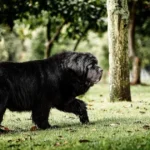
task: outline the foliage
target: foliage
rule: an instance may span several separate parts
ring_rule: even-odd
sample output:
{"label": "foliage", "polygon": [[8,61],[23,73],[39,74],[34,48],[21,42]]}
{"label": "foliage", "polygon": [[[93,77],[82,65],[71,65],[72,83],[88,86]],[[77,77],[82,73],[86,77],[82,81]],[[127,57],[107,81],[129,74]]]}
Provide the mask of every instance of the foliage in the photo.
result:
{"label": "foliage", "polygon": [[[89,33],[88,31],[87,37],[83,39],[79,46],[78,47],[77,51],[80,52],[89,52],[93,54],[97,57],[99,64],[103,69],[108,69],[108,51],[107,40],[107,36],[106,32],[101,38],[97,32],[94,32],[90,31]],[[70,51],[75,44],[76,44],[76,40],[71,39],[67,38],[64,38],[65,34],[64,36],[62,32],[62,36],[59,39],[59,40],[56,45],[55,43],[52,51],[52,55],[59,52],[66,50]]]}
{"label": "foliage", "polygon": [[1,30],[0,33],[0,52],[1,56],[0,54],[0,60],[3,61],[7,60],[8,58],[8,53],[7,53],[5,48],[4,39],[2,34],[3,34]]}
{"label": "foliage", "polygon": [[11,0],[1,0],[0,3],[1,8],[0,11],[0,15],[1,19],[0,22],[1,24],[4,23],[8,25],[10,25],[8,26],[12,29],[14,25],[14,20],[18,19],[21,16],[27,11],[28,11],[29,7],[29,3],[25,1]]}
{"label": "foliage", "polygon": [[56,0],[56,1],[52,3],[52,8],[55,8],[55,12],[52,13],[52,15],[57,15],[55,14],[60,13],[65,20],[70,23],[70,25],[67,30],[68,35],[69,37],[78,38],[83,34],[86,28],[95,30],[96,31],[106,31],[106,25],[103,18],[105,17],[106,13],[105,7],[105,3],[104,1],[100,1],[102,2],[96,0],[94,1],[85,1],[73,0],[75,1],[70,0],[66,2],[65,0]]}
{"label": "foliage", "polygon": [[150,46],[150,41],[149,43],[150,39],[149,36],[144,36],[144,37],[141,35],[136,35],[137,39],[138,39],[137,42],[137,48],[139,52],[139,55],[142,60],[142,66],[144,67],[149,65],[150,63],[150,58],[149,60],[150,56],[150,50],[149,52]]}
{"label": "foliage", "polygon": [[133,4],[134,3],[136,4],[135,11],[135,42],[137,51],[137,55],[142,59],[143,65],[144,66],[150,63],[148,59],[150,57],[149,50],[148,38],[150,33],[150,27],[149,29],[150,23],[150,16],[149,18],[150,10],[150,2],[147,0],[141,0],[135,1],[129,0],[129,9],[130,11]]}
{"label": "foliage", "polygon": [[[57,38],[53,40],[53,36],[55,36],[55,34],[62,23],[67,24],[65,33],[65,37],[79,40],[78,42],[84,37],[86,37],[89,30],[92,30],[97,31],[102,33],[107,30],[106,29],[106,23],[105,18],[106,14],[105,1],[103,0],[102,1],[94,0],[85,1],[81,0],[68,0],[67,2],[64,0],[57,0],[53,1],[49,0],[45,1],[41,0],[32,0],[22,1],[12,0],[14,1],[7,0],[9,1],[2,0],[1,3],[2,8],[0,11],[1,20],[0,23],[4,23],[9,25],[12,30],[15,22],[16,24],[15,20],[19,19],[22,24],[25,24],[25,26],[29,26],[30,29],[34,29],[38,27],[39,26],[47,27],[47,33],[45,34],[47,37],[47,41],[51,42],[52,39],[52,41],[52,44],[59,39],[59,32],[57,36],[56,35]],[[19,34],[20,37],[22,37],[22,32],[21,35]],[[18,20],[17,23],[19,22]]]}
{"label": "foliage", "polygon": [[149,37],[150,31],[150,27],[149,29],[150,23],[150,16],[149,18],[150,10],[150,4],[149,0],[139,0],[138,2],[137,0],[136,11],[136,33],[140,34],[144,36],[148,35]]}
{"label": "foliage", "polygon": [[[53,1],[47,0],[49,1],[37,0],[39,1],[35,0],[28,1],[30,0],[24,1],[10,0],[4,1],[6,0],[2,0],[1,3],[2,8],[0,12],[2,18],[0,23],[5,23],[13,27],[14,23],[13,21],[17,19],[22,19],[20,20],[26,19],[30,22],[31,26],[33,25],[37,26],[38,24],[46,22],[46,20],[50,19],[52,21],[57,18],[65,20],[70,23],[71,23],[70,28],[69,30],[68,28],[68,34],[73,37],[73,33],[76,34],[81,34],[82,30],[80,29],[83,29],[88,26],[90,30],[91,29],[98,30],[96,29],[106,30],[106,26],[104,26],[104,20],[102,19],[102,15],[103,17],[106,15],[105,6],[105,1],[101,1],[101,2],[97,0],[92,1],[92,0],[88,1],[78,0],[68,0],[67,2],[64,0],[57,0]],[[37,24],[34,23],[36,22]]]}
{"label": "foliage", "polygon": [[0,50],[1,54],[0,56],[0,60],[5,61],[7,60],[12,61],[18,60],[22,57],[23,53],[23,48],[22,44],[20,40],[16,35],[14,32],[10,32],[9,28],[1,26],[0,29],[1,27],[1,35]]}
{"label": "foliage", "polygon": [[[18,36],[21,40],[22,45],[19,50],[21,50],[24,49],[23,40],[29,39],[33,40],[34,46],[32,47],[34,52],[37,50],[38,55],[31,52],[32,50],[28,50],[33,54],[32,60],[36,56],[38,58],[42,58],[44,53],[46,40],[48,40],[46,30],[49,20],[50,22],[50,28],[49,35],[51,39],[63,21],[66,21],[66,24],[60,34],[62,34],[56,40],[57,44],[54,45],[52,53],[59,51],[66,48],[67,46],[59,47],[60,42],[64,42],[65,46],[67,42],[70,46],[69,50],[72,50],[76,43],[76,40],[82,39],[82,43],[87,40],[88,32],[90,30],[94,31],[101,35],[105,32],[107,28],[106,15],[106,1],[104,0],[98,1],[100,0],[68,0],[67,2],[64,0],[28,0],[24,1],[12,0],[1,0],[0,3],[1,8],[0,9],[0,24],[7,24],[15,32],[15,37]],[[137,43],[139,55],[143,57],[144,65],[147,65],[149,62],[147,58],[149,57],[148,47],[149,47],[147,40],[143,37],[148,36],[150,32],[150,21],[149,17],[150,9],[150,4],[148,0],[137,0],[136,25],[136,37],[138,38]],[[35,46],[36,43],[32,37],[32,31],[36,30],[40,27],[42,27],[45,33],[41,33],[41,37],[39,37],[37,41],[38,46]],[[7,52],[3,48],[3,54],[4,58],[0,58],[5,60],[9,57]],[[103,50],[106,56],[106,61],[108,58],[107,50]],[[108,60],[106,63],[104,58],[104,66],[108,67]],[[24,34],[26,29],[31,33],[28,34]],[[132,0],[129,0],[129,8],[131,5]],[[39,41],[45,42],[40,45],[38,42]],[[5,39],[5,43],[7,46],[7,42]],[[74,40],[73,43],[69,40]],[[15,51],[17,56],[18,51]],[[79,46],[78,49],[82,50]],[[23,50],[23,54],[25,51]],[[72,44],[68,43],[71,42]]]}
{"label": "foliage", "polygon": [[45,49],[46,39],[45,33],[43,29],[44,28],[37,28],[34,32],[32,36],[31,43],[31,55],[30,59],[35,59],[33,60],[38,59],[43,59],[44,57],[44,52],[43,50]]}

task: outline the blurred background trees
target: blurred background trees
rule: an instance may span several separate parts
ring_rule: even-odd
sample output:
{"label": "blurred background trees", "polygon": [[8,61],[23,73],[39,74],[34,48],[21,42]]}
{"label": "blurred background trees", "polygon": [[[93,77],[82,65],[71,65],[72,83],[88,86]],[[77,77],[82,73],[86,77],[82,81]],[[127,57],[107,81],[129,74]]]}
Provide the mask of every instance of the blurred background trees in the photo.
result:
{"label": "blurred background trees", "polygon": [[[49,56],[64,50],[81,51],[86,51],[91,52],[95,54],[99,60],[99,62],[104,70],[109,70],[108,61],[107,27],[106,0],[68,0],[67,2],[64,0],[28,0],[24,1],[14,0],[1,0],[0,3],[0,60],[19,61],[31,60],[36,59],[41,59]],[[150,16],[149,18],[150,10],[150,2],[147,0],[129,0],[130,21],[129,24],[129,48],[131,60],[131,67],[133,74],[131,75],[132,83],[140,83],[140,70],[145,67],[149,70],[150,58],[150,53],[149,49],[150,45],[150,27]],[[104,74],[108,74],[106,71]]]}
{"label": "blurred background trees", "polygon": [[140,84],[141,82],[140,76],[141,70],[141,66],[143,62],[143,65],[148,65],[150,60],[145,57],[142,56],[147,55],[150,56],[149,53],[150,55],[149,51],[144,50],[144,47],[146,46],[150,47],[146,44],[149,44],[145,41],[148,37],[150,39],[149,34],[150,36],[150,28],[149,30],[150,24],[150,15],[149,17],[150,11],[150,2],[147,0],[129,0],[130,22],[129,20],[129,46],[130,58],[132,62],[132,76],[133,74],[132,84]]}

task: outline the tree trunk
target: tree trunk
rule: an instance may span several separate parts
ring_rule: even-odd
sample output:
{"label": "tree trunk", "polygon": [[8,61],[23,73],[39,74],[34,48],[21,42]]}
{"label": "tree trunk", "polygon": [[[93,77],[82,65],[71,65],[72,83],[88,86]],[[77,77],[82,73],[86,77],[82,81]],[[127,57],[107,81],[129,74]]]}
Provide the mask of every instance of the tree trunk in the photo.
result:
{"label": "tree trunk", "polygon": [[136,7],[136,3],[138,3],[134,0],[133,0],[131,4],[130,14],[129,23],[128,38],[128,43],[129,55],[132,62],[132,79],[131,83],[132,85],[136,84],[140,84],[141,83],[141,79],[140,81],[141,77],[140,75],[141,69],[141,61],[139,57],[137,55],[135,45],[135,23]]}
{"label": "tree trunk", "polygon": [[135,57],[136,53],[135,46],[135,11],[136,7],[135,9],[136,5],[136,1],[133,0],[131,5],[130,12],[129,22],[128,37],[128,41],[129,55],[130,59],[131,58]]}
{"label": "tree trunk", "polygon": [[129,76],[129,66],[128,61],[129,63],[128,46],[128,40],[127,36],[128,26],[128,15],[129,17],[128,9],[127,0],[107,0],[108,23],[108,30],[109,50],[109,55],[110,75],[110,101],[114,102],[115,101],[122,101],[126,100],[127,101],[131,101],[130,87]]}
{"label": "tree trunk", "polygon": [[141,70],[141,60],[139,59],[140,58],[135,56],[133,59],[132,66],[132,78],[131,85],[141,84],[140,76]]}

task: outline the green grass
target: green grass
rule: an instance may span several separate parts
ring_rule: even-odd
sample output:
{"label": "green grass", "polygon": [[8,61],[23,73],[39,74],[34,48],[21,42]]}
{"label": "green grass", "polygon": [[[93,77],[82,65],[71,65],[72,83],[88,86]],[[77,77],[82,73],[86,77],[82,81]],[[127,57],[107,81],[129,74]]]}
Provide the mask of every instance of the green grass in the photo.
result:
{"label": "green grass", "polygon": [[33,126],[31,119],[30,120],[31,113],[24,112],[22,113],[14,113],[7,111],[4,118],[3,125],[7,126],[14,131],[10,133],[0,135],[0,150],[5,149],[19,149],[23,150],[27,149],[40,150],[52,150],[56,149],[58,150],[62,149],[67,150],[127,150],[133,150],[137,149],[142,150],[150,150],[150,86],[135,86],[131,87],[132,95],[132,102],[120,102],[112,103],[108,102],[109,96],[109,86],[105,84],[99,84],[90,89],[90,90],[82,99],[87,101],[88,105],[88,110],[89,118],[91,123],[88,125],[81,125],[78,118],[75,115],[62,112],[53,109],[50,116],[49,120],[52,125],[58,125],[61,127],[57,129],[42,130],[34,131],[30,131],[31,126]]}

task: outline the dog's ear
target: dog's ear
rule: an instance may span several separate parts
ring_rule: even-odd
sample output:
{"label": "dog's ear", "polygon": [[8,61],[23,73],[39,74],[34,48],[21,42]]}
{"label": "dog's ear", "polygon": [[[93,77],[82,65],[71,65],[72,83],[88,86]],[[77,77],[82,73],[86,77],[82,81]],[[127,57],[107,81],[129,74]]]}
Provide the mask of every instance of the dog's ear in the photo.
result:
{"label": "dog's ear", "polygon": [[84,70],[84,59],[85,55],[82,54],[84,53],[74,53],[71,57],[66,60],[65,65],[65,70],[69,71],[69,72],[73,73],[77,76],[83,76]]}
{"label": "dog's ear", "polygon": [[71,73],[72,73],[77,76],[82,76],[84,72],[83,64],[79,64],[76,62],[72,63],[70,66],[69,64],[67,70]]}

